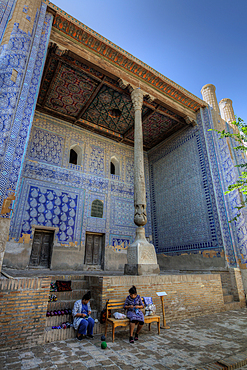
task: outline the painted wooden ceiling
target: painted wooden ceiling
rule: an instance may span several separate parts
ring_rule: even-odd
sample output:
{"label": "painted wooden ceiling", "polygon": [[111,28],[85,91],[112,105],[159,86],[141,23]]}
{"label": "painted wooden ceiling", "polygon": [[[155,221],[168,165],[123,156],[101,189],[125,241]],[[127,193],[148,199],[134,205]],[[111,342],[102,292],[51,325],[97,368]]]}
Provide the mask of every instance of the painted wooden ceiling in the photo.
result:
{"label": "painted wooden ceiling", "polygon": [[[63,52],[54,44],[50,44],[40,89],[37,105],[37,109],[45,113],[70,122],[87,129],[115,140],[126,144],[133,145],[134,141],[134,110],[131,100],[129,87],[121,88],[119,82],[118,78],[97,68],[97,66],[91,65],[80,57],[73,55],[68,51]],[[184,119],[166,107],[154,101],[150,103],[148,97],[144,97],[144,102],[142,110],[144,150],[150,149],[177,131],[187,125]]]}

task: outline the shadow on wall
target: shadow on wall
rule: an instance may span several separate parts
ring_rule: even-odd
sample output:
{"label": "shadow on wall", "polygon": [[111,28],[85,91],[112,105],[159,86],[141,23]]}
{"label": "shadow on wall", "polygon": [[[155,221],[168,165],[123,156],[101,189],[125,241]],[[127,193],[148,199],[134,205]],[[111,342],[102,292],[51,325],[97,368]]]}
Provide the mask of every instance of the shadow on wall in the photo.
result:
{"label": "shadow on wall", "polygon": [[211,251],[205,251],[197,253],[185,254],[171,256],[163,254],[157,254],[158,263],[160,267],[160,270],[185,270],[190,271],[211,270],[215,270],[222,269],[226,268],[226,263],[224,254],[223,250],[219,252],[220,251],[215,251],[209,250]]}

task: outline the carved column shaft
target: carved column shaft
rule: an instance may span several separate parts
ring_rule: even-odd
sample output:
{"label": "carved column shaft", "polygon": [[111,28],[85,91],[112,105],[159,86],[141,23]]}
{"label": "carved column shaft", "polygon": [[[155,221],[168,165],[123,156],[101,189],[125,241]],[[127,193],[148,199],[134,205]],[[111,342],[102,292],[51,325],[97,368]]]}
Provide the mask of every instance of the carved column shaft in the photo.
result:
{"label": "carved column shaft", "polygon": [[135,116],[134,143],[134,198],[135,212],[134,221],[137,226],[143,226],[147,223],[146,208],[146,193],[145,184],[144,167],[143,146],[142,119],[143,92],[139,89],[135,89],[131,94],[131,96],[135,112]]}
{"label": "carved column shaft", "polygon": [[135,240],[128,248],[127,253],[127,264],[125,264],[124,273],[127,275],[136,275],[159,274],[159,266],[157,263],[157,258],[154,246],[147,241],[145,237],[145,230],[143,226],[147,223],[146,206],[146,194],[145,185],[144,168],[143,145],[142,122],[142,118],[143,92],[139,89],[132,90],[131,97],[135,112],[134,148],[134,200],[135,210],[134,221],[137,226]]}

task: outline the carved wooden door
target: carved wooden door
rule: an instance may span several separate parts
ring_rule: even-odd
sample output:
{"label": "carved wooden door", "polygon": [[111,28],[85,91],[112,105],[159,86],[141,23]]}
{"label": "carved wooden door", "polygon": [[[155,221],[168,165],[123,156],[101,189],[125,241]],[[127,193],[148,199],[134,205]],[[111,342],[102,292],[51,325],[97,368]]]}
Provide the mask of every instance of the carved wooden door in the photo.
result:
{"label": "carved wooden door", "polygon": [[29,266],[49,268],[50,267],[51,251],[52,244],[54,235],[53,232],[45,231],[40,231],[35,231],[33,242],[32,250],[30,260]]}
{"label": "carved wooden door", "polygon": [[85,260],[85,264],[90,265],[99,265],[101,264],[102,244],[103,235],[91,234],[87,234],[86,239],[86,243]]}

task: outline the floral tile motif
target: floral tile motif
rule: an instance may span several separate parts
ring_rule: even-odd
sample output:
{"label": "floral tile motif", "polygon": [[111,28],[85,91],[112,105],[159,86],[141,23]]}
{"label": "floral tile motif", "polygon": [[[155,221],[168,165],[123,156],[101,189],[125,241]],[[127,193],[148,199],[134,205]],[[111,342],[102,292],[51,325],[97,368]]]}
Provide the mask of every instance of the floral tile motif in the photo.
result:
{"label": "floral tile motif", "polygon": [[80,236],[80,225],[82,218],[82,211],[84,203],[84,191],[69,188],[64,186],[60,186],[50,183],[42,182],[35,180],[23,179],[22,189],[18,200],[17,213],[15,217],[15,224],[9,235],[17,240],[24,234],[31,234],[32,228],[33,225],[37,225],[58,228],[57,236],[60,243],[79,242]]}

